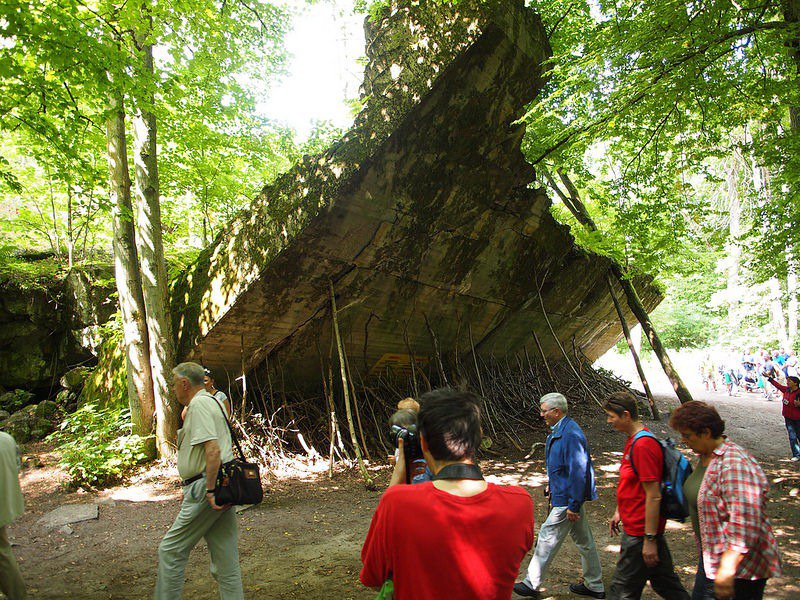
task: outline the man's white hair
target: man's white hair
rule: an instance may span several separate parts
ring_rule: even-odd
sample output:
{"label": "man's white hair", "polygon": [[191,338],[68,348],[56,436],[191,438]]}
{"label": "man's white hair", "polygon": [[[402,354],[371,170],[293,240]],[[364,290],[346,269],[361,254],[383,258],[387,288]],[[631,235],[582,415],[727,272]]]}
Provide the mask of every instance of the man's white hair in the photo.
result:
{"label": "man's white hair", "polygon": [[179,364],[173,368],[172,373],[177,377],[186,379],[194,386],[203,386],[205,373],[204,368],[199,364],[192,362],[185,362]]}
{"label": "man's white hair", "polygon": [[540,398],[540,406],[546,405],[550,408],[561,410],[562,413],[567,414],[568,410],[568,405],[566,397],[560,393],[555,392],[546,394]]}

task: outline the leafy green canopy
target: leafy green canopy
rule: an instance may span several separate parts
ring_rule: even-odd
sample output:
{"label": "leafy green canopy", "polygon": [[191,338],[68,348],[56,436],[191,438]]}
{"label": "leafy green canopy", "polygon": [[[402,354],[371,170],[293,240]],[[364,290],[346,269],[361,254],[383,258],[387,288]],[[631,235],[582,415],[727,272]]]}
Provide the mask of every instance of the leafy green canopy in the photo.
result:
{"label": "leafy green canopy", "polygon": [[[777,216],[795,215],[788,219],[796,231],[800,219],[796,209],[785,210],[796,203],[796,132],[789,126],[789,107],[798,106],[797,63],[791,51],[798,34],[797,24],[788,20],[780,2],[681,2],[669,0],[564,3],[546,0],[535,3],[549,27],[554,52],[548,94],[527,113],[528,131],[525,150],[532,163],[554,164],[574,173],[579,186],[588,192],[587,204],[600,213],[601,230],[614,237],[618,255],[647,270],[661,272],[680,270],[705,233],[695,225],[705,220],[709,210],[708,201],[694,188],[695,175],[705,173],[709,159],[726,155],[735,145],[773,171],[771,202],[763,202],[761,220],[772,224]],[[758,232],[764,250],[771,253],[795,240],[782,229]],[[738,129],[750,132],[744,142],[730,135]]]}
{"label": "leafy green canopy", "polygon": [[[160,131],[161,188],[173,198],[186,197],[176,208],[180,215],[165,219],[167,234],[186,228],[187,219],[196,213],[203,218],[204,240],[209,238],[218,214],[226,217],[252,195],[257,186],[287,165],[286,152],[292,149],[286,135],[255,115],[255,87],[264,86],[283,67],[283,31],[287,22],[285,11],[270,3],[187,1],[166,3],[45,0],[36,2],[5,0],[0,21],[0,132],[0,183],[20,206],[32,201],[41,208],[43,227],[58,231],[58,222],[77,212],[89,217],[107,212],[107,165],[105,157],[105,125],[110,97],[124,98],[129,111],[144,110],[155,112]],[[143,66],[143,47],[155,44],[156,67],[152,75]],[[26,157],[33,158],[38,173],[27,178],[20,168]],[[94,228],[109,225],[91,218]],[[41,191],[41,180],[46,180],[49,189]]]}

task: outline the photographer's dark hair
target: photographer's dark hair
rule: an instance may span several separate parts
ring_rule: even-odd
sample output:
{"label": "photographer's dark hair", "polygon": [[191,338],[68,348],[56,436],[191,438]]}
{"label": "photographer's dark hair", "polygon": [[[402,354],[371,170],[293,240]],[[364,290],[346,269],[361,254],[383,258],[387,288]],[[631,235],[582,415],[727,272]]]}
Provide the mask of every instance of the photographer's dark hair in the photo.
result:
{"label": "photographer's dark hair", "polygon": [[624,391],[618,391],[607,396],[603,405],[603,409],[614,413],[621,417],[625,411],[629,412],[633,420],[638,420],[639,416],[638,406],[635,398],[631,393]]}
{"label": "photographer's dark hair", "polygon": [[480,401],[474,393],[446,388],[442,388],[424,394],[420,399],[421,409],[418,416],[419,430],[424,437],[430,454],[437,460],[457,461],[473,458],[481,443],[481,420]]}

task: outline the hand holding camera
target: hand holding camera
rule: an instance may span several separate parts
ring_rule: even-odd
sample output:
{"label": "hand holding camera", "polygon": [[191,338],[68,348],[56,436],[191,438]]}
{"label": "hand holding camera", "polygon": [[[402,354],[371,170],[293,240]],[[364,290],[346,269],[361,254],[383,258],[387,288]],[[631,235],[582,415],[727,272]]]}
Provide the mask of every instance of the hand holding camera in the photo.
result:
{"label": "hand holding camera", "polygon": [[[390,421],[390,439],[398,450],[398,455],[403,460],[397,460],[390,485],[397,483],[405,483],[410,484],[415,476],[425,472],[426,465],[421,448],[417,428],[415,412],[402,410],[395,413]],[[401,462],[402,464],[403,478],[395,482],[396,475]]]}
{"label": "hand holding camera", "polygon": [[407,471],[406,462],[404,458],[404,441],[402,438],[397,441],[398,454],[399,458],[394,461],[394,466],[389,486],[407,483]]}

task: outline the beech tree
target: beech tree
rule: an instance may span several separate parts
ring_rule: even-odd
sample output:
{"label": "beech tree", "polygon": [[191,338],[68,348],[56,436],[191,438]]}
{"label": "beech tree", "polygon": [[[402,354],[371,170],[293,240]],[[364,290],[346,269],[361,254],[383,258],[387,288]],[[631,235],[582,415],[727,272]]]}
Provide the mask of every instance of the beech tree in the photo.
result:
{"label": "beech tree", "polygon": [[[174,446],[178,412],[169,388],[169,370],[175,361],[163,250],[159,191],[157,127],[160,103],[168,97],[161,89],[182,75],[181,67],[199,50],[218,66],[217,73],[232,80],[242,65],[259,57],[268,65],[280,64],[281,54],[275,51],[283,35],[283,13],[269,3],[251,7],[245,0],[219,5],[201,0],[168,4],[96,2],[88,5],[81,2],[45,2],[34,5],[24,1],[12,0],[7,15],[0,19],[0,130],[24,130],[39,146],[50,146],[56,154],[76,163],[85,147],[96,152],[100,136],[93,136],[93,146],[77,146],[75,137],[58,124],[68,118],[105,135],[113,209],[115,263],[125,332],[130,397],[135,433],[146,435],[155,430],[158,453],[169,456]],[[133,124],[136,206],[132,203],[127,129]],[[159,42],[166,51],[163,62],[156,68],[153,49]],[[3,180],[15,186],[18,181],[3,168]],[[62,245],[58,238],[53,245],[59,249]],[[193,94],[190,83],[184,93]],[[265,72],[263,66],[252,71]]]}

